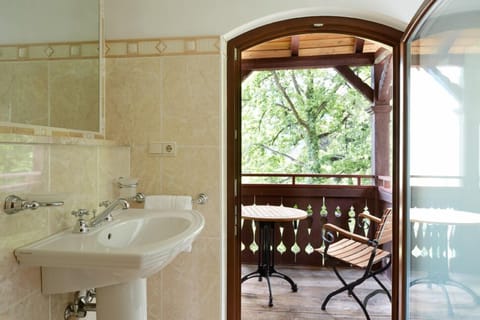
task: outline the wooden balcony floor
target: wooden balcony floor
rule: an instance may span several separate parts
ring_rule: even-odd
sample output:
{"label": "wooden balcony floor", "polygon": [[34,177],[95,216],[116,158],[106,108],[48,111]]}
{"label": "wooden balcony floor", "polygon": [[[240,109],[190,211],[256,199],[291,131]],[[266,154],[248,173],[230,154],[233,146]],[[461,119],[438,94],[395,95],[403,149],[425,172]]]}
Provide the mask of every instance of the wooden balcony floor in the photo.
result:
{"label": "wooden balcony floor", "polygon": [[[330,300],[326,311],[321,311],[321,305],[327,294],[341,286],[340,282],[330,268],[301,267],[294,267],[278,266],[277,270],[290,276],[298,285],[298,292],[292,292],[289,283],[276,277],[271,279],[274,307],[268,307],[268,288],[265,281],[260,282],[256,279],[250,279],[242,284],[242,320],[308,320],[312,319],[321,320],[365,320],[362,310],[354,300],[345,293],[340,294]],[[416,302],[410,306],[410,320],[436,320],[440,319],[461,320],[480,320],[480,297],[477,302],[463,290],[453,286],[446,286],[455,313],[449,316],[444,291],[437,285],[422,284],[414,286],[410,291],[410,300]],[[367,308],[372,320],[391,320],[391,305],[386,295],[378,294],[370,300]],[[453,279],[469,287],[478,294],[480,290],[480,279],[478,275],[455,274],[451,275]],[[358,296],[362,299],[371,291],[379,288],[374,280],[370,279],[355,289]],[[340,271],[347,281],[357,279],[362,272],[358,269],[344,269]],[[247,265],[242,265],[242,274],[254,271],[257,266]],[[386,276],[380,275],[380,280],[390,289],[392,284]],[[412,274],[413,279],[420,278],[422,274]]]}
{"label": "wooden balcony floor", "polygon": [[[306,268],[278,266],[277,270],[291,277],[298,284],[298,292],[292,292],[289,284],[285,280],[277,278],[271,278],[273,301],[274,307],[268,307],[268,288],[265,281],[260,282],[256,279],[249,279],[242,284],[242,320],[301,320],[305,319],[330,320],[365,319],[361,309],[354,299],[343,292],[330,300],[326,311],[321,310],[321,304],[328,293],[339,288],[341,284],[331,269],[306,267]],[[391,305],[386,295],[379,294],[369,300],[368,309],[372,320],[391,320]],[[378,285],[371,279],[356,288],[355,292],[362,299],[371,291],[378,289]],[[359,277],[362,271],[353,269],[346,269],[341,271],[347,280],[353,280]],[[247,265],[242,265],[242,274],[254,271],[257,266]],[[381,274],[380,279],[390,289],[390,280]]]}

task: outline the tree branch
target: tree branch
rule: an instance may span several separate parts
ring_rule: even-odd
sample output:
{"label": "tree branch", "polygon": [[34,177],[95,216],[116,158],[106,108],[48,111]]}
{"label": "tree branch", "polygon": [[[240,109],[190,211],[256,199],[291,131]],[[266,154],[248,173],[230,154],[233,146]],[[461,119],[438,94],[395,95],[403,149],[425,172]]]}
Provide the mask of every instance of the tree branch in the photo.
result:
{"label": "tree branch", "polygon": [[286,100],[288,104],[289,109],[290,109],[301,126],[302,126],[308,130],[309,130],[309,127],[307,122],[301,118],[300,114],[299,114],[290,98],[285,90],[285,89],[281,84],[279,80],[278,75],[276,71],[272,71],[272,73],[274,77],[276,86],[281,92],[283,96]]}
{"label": "tree branch", "polygon": [[320,140],[332,134],[341,130],[341,129],[340,125],[345,123],[351,115],[349,112],[341,121],[339,126],[338,126],[336,130],[325,132],[318,134],[317,137]]}
{"label": "tree branch", "polygon": [[289,159],[295,162],[297,162],[301,164],[303,164],[303,163],[298,161],[298,160],[287,154],[274,149],[266,145],[262,144],[256,144],[256,145],[269,151],[275,154],[280,155]]}
{"label": "tree branch", "polygon": [[286,129],[285,128],[281,128],[274,136],[271,140],[271,143],[274,143],[282,132]]}
{"label": "tree branch", "polygon": [[294,86],[294,87],[297,93],[302,99],[302,103],[305,104],[304,97],[304,91],[303,93],[299,85],[294,71],[291,72],[291,76]]}
{"label": "tree branch", "polygon": [[322,101],[318,107],[317,108],[316,112],[314,114],[314,119],[316,120],[320,114],[325,108],[327,105],[327,101]]}

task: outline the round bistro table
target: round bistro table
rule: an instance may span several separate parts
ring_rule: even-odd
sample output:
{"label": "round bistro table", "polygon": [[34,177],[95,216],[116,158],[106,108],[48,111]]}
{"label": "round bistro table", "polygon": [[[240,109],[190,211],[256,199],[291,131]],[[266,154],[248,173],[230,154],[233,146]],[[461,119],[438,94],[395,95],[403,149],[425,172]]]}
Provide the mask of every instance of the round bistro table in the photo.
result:
{"label": "round bistro table", "polygon": [[480,304],[480,297],[468,286],[458,281],[453,280],[449,275],[449,258],[448,254],[449,242],[449,234],[456,226],[463,225],[480,225],[480,214],[452,209],[415,208],[410,208],[410,221],[413,223],[423,223],[428,225],[430,229],[430,233],[436,241],[432,244],[433,252],[446,252],[446,254],[440,254],[435,259],[434,264],[437,270],[428,270],[426,276],[414,280],[410,282],[410,287],[420,284],[425,284],[429,285],[434,284],[439,286],[442,290],[446,299],[449,317],[454,315],[452,304],[446,286],[452,286],[463,290],[472,297],[476,304]]}
{"label": "round bistro table", "polygon": [[274,252],[272,252],[272,247],[274,243],[274,224],[278,222],[286,222],[304,219],[307,217],[307,212],[299,209],[281,206],[257,205],[242,206],[242,218],[246,220],[253,220],[259,223],[260,248],[258,254],[258,266],[257,270],[242,277],[241,282],[245,281],[252,278],[258,278],[260,282],[264,277],[267,281],[269,292],[269,307],[273,306],[272,290],[269,277],[277,277],[286,280],[291,286],[292,291],[296,292],[298,288],[295,282],[288,276],[275,270],[274,263]]}

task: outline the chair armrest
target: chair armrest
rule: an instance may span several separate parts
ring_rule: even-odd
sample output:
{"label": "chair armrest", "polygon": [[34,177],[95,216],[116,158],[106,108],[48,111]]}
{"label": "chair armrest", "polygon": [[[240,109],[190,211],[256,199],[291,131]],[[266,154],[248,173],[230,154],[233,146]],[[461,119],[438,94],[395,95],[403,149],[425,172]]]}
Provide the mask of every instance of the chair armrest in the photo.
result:
{"label": "chair armrest", "polygon": [[376,223],[379,223],[383,220],[380,218],[364,212],[362,212],[360,213],[359,213],[358,217],[361,218],[367,218]]}
{"label": "chair armrest", "polygon": [[333,224],[328,223],[323,226],[323,227],[326,231],[335,232],[337,232],[343,236],[351,239],[357,241],[364,243],[368,243],[370,239],[364,236],[359,235],[354,233],[352,233]]}

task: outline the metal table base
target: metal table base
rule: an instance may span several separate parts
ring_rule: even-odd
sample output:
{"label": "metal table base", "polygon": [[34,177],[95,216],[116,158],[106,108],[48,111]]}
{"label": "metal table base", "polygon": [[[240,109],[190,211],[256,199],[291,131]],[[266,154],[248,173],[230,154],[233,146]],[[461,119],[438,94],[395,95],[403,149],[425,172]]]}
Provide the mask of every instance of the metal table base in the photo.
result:
{"label": "metal table base", "polygon": [[262,278],[266,278],[269,291],[269,307],[273,307],[273,302],[272,291],[270,281],[270,277],[277,277],[286,280],[290,285],[293,292],[297,292],[298,289],[296,283],[288,276],[275,270],[274,265],[274,252],[272,252],[272,247],[274,243],[274,222],[264,221],[259,221],[260,233],[260,249],[258,255],[258,266],[257,270],[242,277],[241,281],[242,283],[247,280],[253,278],[257,278],[262,282]]}

